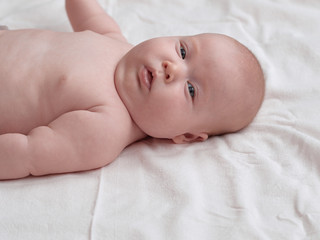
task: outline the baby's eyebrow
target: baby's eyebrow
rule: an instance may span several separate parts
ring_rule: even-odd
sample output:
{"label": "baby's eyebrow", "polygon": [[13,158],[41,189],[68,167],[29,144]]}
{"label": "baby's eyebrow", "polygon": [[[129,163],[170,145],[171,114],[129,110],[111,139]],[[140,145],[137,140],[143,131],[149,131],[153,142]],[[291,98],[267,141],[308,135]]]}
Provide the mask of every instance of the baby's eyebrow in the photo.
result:
{"label": "baby's eyebrow", "polygon": [[198,44],[199,45],[195,38],[195,36],[192,36],[187,39],[188,45],[189,45],[191,50],[193,51],[191,52],[199,52],[199,48]]}

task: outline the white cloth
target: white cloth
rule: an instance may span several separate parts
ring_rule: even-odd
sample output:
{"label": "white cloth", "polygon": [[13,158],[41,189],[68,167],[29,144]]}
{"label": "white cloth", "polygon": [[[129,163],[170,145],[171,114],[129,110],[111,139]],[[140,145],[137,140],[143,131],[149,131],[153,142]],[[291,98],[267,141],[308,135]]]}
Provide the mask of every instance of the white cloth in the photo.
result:
{"label": "white cloth", "polygon": [[[130,42],[135,44],[151,37],[170,35],[185,35],[206,32],[216,32],[231,35],[246,45],[256,54],[264,69],[267,89],[264,103],[257,117],[249,127],[238,133],[212,138],[205,142],[188,145],[174,145],[168,141],[150,139],[134,144],[126,149],[114,163],[95,171],[0,182],[0,239],[8,240],[17,239],[33,240],[42,239],[113,240],[146,239],[159,240],[168,239],[235,240],[278,239],[285,240],[320,239],[320,33],[319,29],[320,15],[320,2],[316,0],[301,1],[297,0],[260,1],[246,0],[239,1],[223,0],[148,0],[101,0],[101,4],[117,20]],[[59,31],[71,31],[64,9],[64,0],[30,1],[19,0],[11,1],[0,0],[0,22],[12,28],[44,28]]]}

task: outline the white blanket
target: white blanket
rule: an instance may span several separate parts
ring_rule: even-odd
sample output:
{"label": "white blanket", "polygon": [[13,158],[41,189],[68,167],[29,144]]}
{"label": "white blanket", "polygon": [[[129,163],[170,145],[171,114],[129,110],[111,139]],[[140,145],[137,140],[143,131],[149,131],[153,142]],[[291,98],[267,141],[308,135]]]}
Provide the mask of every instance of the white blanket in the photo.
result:
{"label": "white blanket", "polygon": [[[284,240],[320,239],[320,19],[320,0],[298,0],[237,0],[101,0],[101,4],[118,22],[129,41],[135,44],[151,37],[170,35],[186,35],[207,32],[214,32],[228,34],[245,44],[256,54],[264,69],[267,89],[264,103],[254,122],[240,133],[211,138],[203,143],[187,145],[174,145],[170,141],[150,139],[131,145],[112,163],[104,168],[93,171],[0,182],[0,240],[22,239],[27,240],[59,239],[96,240],[102,239],[115,240],[143,239],[148,240],[180,239],[185,240],[228,240],[232,239],[259,240],[275,239]],[[7,25],[10,29],[25,28],[43,28],[59,31],[71,31],[64,9],[64,0],[0,0],[0,25]]]}

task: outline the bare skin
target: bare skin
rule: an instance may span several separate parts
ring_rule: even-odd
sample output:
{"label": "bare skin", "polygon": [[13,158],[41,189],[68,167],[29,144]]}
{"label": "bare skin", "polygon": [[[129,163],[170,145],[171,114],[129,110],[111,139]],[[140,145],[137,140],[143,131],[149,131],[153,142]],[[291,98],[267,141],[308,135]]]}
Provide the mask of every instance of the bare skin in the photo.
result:
{"label": "bare skin", "polygon": [[[77,31],[81,31],[81,23],[85,29],[92,29],[98,24],[101,29],[97,29],[101,34],[89,31],[74,33],[59,33],[35,30],[0,31],[0,135],[0,179],[20,178],[30,175],[40,175],[88,170],[104,166],[116,158],[127,145],[146,136],[132,121],[129,114],[118,95],[114,85],[114,74],[117,63],[120,59],[132,46],[125,41],[112,19],[105,15],[99,15],[102,9],[93,1],[67,1],[69,9],[77,9],[78,13],[70,12],[70,19]],[[85,19],[72,18],[72,14],[81,15],[82,7],[87,15]],[[86,24],[86,19],[92,19],[94,15],[96,18]]]}
{"label": "bare skin", "polygon": [[[139,62],[139,56],[132,58],[135,53],[133,46],[126,41],[117,25],[94,0],[66,0],[67,12],[75,33],[64,33],[40,30],[32,30],[0,31],[0,173],[0,179],[12,179],[24,177],[89,170],[104,166],[113,161],[126,146],[147,136],[170,138],[177,143],[183,143],[206,140],[214,127],[214,133],[236,131],[247,125],[253,118],[260,106],[263,95],[263,81],[252,81],[252,104],[243,101],[232,109],[234,99],[249,95],[244,91],[248,85],[245,81],[248,77],[240,77],[237,84],[227,82],[223,84],[223,91],[217,90],[217,86],[222,82],[220,77],[203,79],[204,73],[195,75],[194,67],[198,61],[202,65],[208,60],[206,54],[210,36],[202,35],[184,39],[185,43],[190,42],[189,46],[180,47],[181,37],[166,39],[162,42],[154,39],[141,46],[143,50],[154,43],[166,47],[173,41],[174,47],[164,55],[162,50],[157,61],[150,63],[148,57],[137,66],[129,64]],[[240,121],[233,121],[227,126],[223,119],[238,111],[238,109],[252,109],[246,112],[241,110]],[[172,106],[166,114],[172,121],[165,121],[161,107],[164,103]],[[229,50],[229,44],[222,44],[226,39],[220,36],[213,36],[217,43]],[[163,101],[170,96],[176,96],[174,101],[178,104]],[[258,70],[253,69],[252,78],[261,74]],[[196,93],[198,105],[192,106]],[[163,91],[166,95],[162,100],[158,97]],[[192,54],[205,57],[191,59]],[[207,67],[205,71],[207,76],[212,76]],[[230,89],[230,97],[222,97],[228,95],[226,89]],[[233,75],[241,73],[235,68]],[[220,64],[229,64],[227,59]],[[198,118],[192,119],[193,114],[197,114]],[[234,85],[241,90],[236,91]],[[229,57],[235,59],[235,54]],[[180,109],[179,115],[175,114]],[[195,43],[192,48],[191,42]]]}

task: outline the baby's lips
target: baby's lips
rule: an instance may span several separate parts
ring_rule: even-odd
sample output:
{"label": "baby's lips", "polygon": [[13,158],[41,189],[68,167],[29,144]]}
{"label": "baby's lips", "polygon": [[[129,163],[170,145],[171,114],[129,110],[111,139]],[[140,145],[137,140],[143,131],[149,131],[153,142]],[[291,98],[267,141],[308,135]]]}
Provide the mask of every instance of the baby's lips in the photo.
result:
{"label": "baby's lips", "polygon": [[139,72],[139,77],[141,84],[145,86],[148,90],[150,90],[152,81],[153,79],[152,72],[148,70],[144,65],[143,68],[142,66]]}

